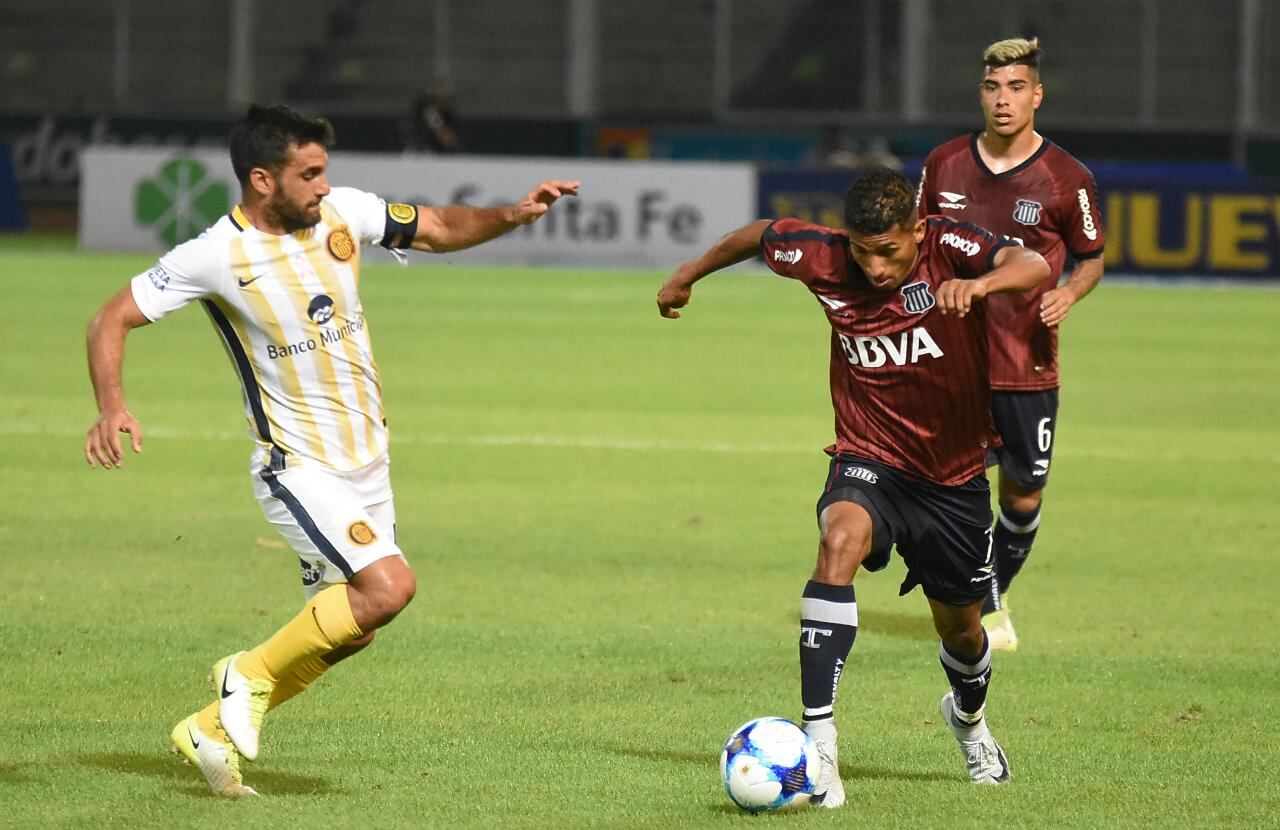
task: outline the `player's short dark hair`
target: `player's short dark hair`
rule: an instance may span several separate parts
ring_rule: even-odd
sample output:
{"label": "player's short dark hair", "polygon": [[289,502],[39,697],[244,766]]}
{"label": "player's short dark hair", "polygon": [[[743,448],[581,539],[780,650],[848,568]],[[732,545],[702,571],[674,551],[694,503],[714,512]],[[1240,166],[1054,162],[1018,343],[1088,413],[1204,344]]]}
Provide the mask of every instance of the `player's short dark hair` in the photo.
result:
{"label": "player's short dark hair", "polygon": [[263,168],[276,172],[283,168],[290,146],[316,143],[328,148],[334,141],[334,130],[325,118],[307,118],[288,106],[281,105],[269,106],[252,105],[246,114],[233,125],[229,140],[230,155],[234,172],[242,185],[247,184],[250,171],[255,168]]}
{"label": "player's short dark hair", "polygon": [[1042,53],[1037,36],[1030,39],[1016,38],[999,41],[988,46],[983,55],[984,66],[988,68],[996,68],[1016,64],[1027,65],[1038,72]]}
{"label": "player's short dark hair", "polygon": [[894,226],[908,227],[915,213],[915,189],[905,175],[893,169],[878,167],[864,172],[855,179],[846,193],[844,215],[847,228],[863,235],[879,234]]}

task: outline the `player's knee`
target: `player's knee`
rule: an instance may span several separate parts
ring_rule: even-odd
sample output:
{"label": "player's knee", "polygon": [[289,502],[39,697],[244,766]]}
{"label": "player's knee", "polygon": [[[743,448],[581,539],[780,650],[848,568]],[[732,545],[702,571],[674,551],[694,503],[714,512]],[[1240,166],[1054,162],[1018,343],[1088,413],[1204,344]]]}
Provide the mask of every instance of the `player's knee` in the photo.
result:
{"label": "player's knee", "polygon": [[416,577],[411,570],[407,570],[401,574],[395,580],[386,584],[380,594],[377,604],[379,615],[383,618],[380,625],[384,625],[401,612],[412,600],[416,594]]}
{"label": "player's knee", "polygon": [[357,589],[360,595],[361,614],[356,618],[366,632],[387,625],[408,605],[416,593],[416,577],[407,564],[402,567],[397,564],[375,570],[371,568],[364,572]]}
{"label": "player's knee", "polygon": [[1000,506],[1004,510],[1022,514],[1032,514],[1039,510],[1043,500],[1043,490],[1036,490],[1018,489],[1000,493]]}
{"label": "player's knee", "polygon": [[871,541],[870,528],[842,522],[830,525],[824,531],[820,540],[818,570],[820,577],[827,577],[823,580],[835,585],[851,581],[859,563],[870,547]]}
{"label": "player's knee", "polygon": [[979,612],[972,615],[954,616],[943,619],[935,619],[935,627],[939,636],[949,649],[959,654],[976,657],[981,654],[985,636]]}

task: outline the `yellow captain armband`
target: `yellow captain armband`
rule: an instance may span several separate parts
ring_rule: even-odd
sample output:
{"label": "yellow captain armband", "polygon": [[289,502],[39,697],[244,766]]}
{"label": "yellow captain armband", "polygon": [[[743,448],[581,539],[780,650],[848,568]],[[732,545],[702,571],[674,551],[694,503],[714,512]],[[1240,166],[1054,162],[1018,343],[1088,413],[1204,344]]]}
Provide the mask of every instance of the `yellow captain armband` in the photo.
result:
{"label": "yellow captain armband", "polygon": [[409,248],[417,232],[418,220],[418,211],[416,206],[403,203],[389,203],[386,207],[386,213],[384,233],[381,246],[388,249]]}

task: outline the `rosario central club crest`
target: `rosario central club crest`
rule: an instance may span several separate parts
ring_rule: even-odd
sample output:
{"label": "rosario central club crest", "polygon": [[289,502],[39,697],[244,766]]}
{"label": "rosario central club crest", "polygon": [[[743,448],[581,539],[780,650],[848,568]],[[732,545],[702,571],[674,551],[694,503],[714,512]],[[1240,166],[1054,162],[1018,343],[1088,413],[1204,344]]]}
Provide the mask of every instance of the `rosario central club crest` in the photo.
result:
{"label": "rosario central club crest", "polygon": [[904,298],[904,307],[911,313],[920,314],[926,312],[935,305],[935,300],[930,291],[928,284],[923,282],[919,282],[904,286],[900,290]]}

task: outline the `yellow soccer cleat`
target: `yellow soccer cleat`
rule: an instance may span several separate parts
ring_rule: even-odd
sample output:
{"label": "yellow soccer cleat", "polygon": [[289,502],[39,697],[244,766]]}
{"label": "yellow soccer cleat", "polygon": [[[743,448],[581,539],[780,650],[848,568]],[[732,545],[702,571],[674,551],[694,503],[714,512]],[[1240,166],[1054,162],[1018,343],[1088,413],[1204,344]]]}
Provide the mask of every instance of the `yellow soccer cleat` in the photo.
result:
{"label": "yellow soccer cleat", "polygon": [[235,668],[235,661],[243,651],[218,660],[213,669],[213,680],[217,685],[219,700],[218,716],[222,727],[245,759],[251,761],[257,758],[259,750],[259,736],[274,686],[271,681],[245,677]]}
{"label": "yellow soccer cleat", "polygon": [[1000,597],[1000,609],[982,617],[982,623],[987,632],[990,648],[996,651],[1016,652],[1018,645],[1018,638],[1012,623],[1007,594]]}
{"label": "yellow soccer cleat", "polygon": [[231,797],[257,796],[257,792],[243,783],[239,762],[239,754],[233,746],[206,735],[199,729],[197,713],[176,724],[170,735],[171,751],[182,755],[186,762],[200,769],[215,794]]}

